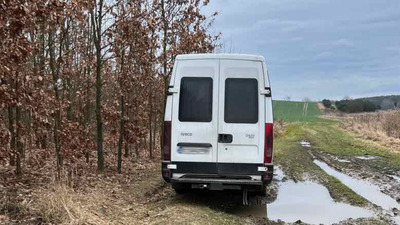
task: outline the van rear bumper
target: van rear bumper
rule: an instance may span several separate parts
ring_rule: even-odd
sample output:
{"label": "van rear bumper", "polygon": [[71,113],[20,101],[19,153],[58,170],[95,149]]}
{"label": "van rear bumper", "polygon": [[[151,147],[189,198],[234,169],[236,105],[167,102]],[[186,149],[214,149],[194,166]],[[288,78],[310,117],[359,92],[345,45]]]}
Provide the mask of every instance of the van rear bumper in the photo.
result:
{"label": "van rear bumper", "polygon": [[[251,185],[256,185],[260,186],[269,184],[273,177],[273,165],[256,164],[238,163],[220,163],[198,162],[162,162],[162,174],[165,181],[175,183],[209,183],[207,184],[215,183],[228,184]],[[254,180],[249,176],[261,176],[261,180]],[[178,178],[173,176],[174,173],[179,174],[183,174],[185,175]],[[266,167],[267,171],[259,171],[259,167]],[[174,165],[175,169],[169,169],[167,165]]]}
{"label": "van rear bumper", "polygon": [[236,179],[229,179],[209,178],[188,178],[185,177],[181,178],[171,178],[171,183],[192,183],[190,184],[198,183],[202,183],[213,184],[217,183],[224,184],[233,184],[252,185],[259,185],[259,186],[263,185],[263,182],[259,180],[250,180],[242,179],[244,180]]}

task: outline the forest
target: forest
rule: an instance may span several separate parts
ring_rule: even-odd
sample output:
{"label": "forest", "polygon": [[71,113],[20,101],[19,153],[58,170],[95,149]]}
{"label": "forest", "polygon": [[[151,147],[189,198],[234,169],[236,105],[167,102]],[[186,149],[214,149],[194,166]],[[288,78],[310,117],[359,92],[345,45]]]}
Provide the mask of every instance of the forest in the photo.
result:
{"label": "forest", "polygon": [[213,52],[220,47],[220,33],[213,34],[210,30],[217,13],[206,16],[201,9],[209,4],[207,0],[117,0],[113,1],[97,0],[92,1],[78,0],[34,0],[30,1],[18,0],[10,1],[0,1],[0,165],[13,168],[13,174],[18,177],[26,173],[45,170],[58,180],[84,173],[89,168],[99,172],[109,169],[118,172],[124,171],[124,160],[158,160],[160,156],[160,145],[162,141],[165,95],[173,65],[175,56],[180,54]]}

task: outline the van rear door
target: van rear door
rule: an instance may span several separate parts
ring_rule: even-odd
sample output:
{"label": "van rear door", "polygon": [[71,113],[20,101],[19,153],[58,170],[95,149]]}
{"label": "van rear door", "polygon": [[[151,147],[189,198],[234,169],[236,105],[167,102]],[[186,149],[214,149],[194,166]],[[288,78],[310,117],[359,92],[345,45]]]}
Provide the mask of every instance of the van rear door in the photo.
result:
{"label": "van rear door", "polygon": [[173,88],[177,93],[173,95],[172,129],[171,146],[171,161],[179,163],[177,171],[185,171],[185,173],[195,172],[210,173],[216,173],[217,150],[218,146],[217,141],[218,93],[217,88],[219,84],[219,60],[178,60],[173,82]]}
{"label": "van rear door", "polygon": [[232,167],[232,163],[237,164],[263,164],[264,146],[263,130],[265,121],[264,96],[260,95],[260,90],[264,88],[264,80],[262,62],[258,61],[232,60],[226,60],[220,59],[219,103],[218,142],[218,154],[217,158],[219,174],[229,173]]}

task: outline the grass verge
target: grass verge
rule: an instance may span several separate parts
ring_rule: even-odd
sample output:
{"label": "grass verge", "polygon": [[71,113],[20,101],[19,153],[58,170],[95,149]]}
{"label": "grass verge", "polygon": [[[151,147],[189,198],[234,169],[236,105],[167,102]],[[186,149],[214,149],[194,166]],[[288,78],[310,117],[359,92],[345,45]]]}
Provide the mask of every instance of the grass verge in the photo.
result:
{"label": "grass verge", "polygon": [[332,121],[320,118],[318,116],[324,115],[318,107],[316,102],[307,102],[285,101],[274,100],[273,103],[274,113],[274,117],[281,120],[288,122],[330,122]]}
{"label": "grass verge", "polygon": [[295,180],[303,181],[309,179],[316,181],[326,186],[334,200],[346,202],[358,206],[364,206],[368,204],[367,200],[357,194],[352,190],[335,178],[331,177],[316,165],[313,162],[312,152],[320,150],[314,147],[310,148],[306,148],[299,145],[299,141],[307,138],[307,131],[309,131],[309,126],[320,126],[326,124],[312,123],[309,124],[305,123],[292,123],[287,126],[284,133],[277,138],[275,142],[275,162],[281,166],[288,177]]}
{"label": "grass verge", "polygon": [[377,144],[373,143],[357,138],[340,128],[337,123],[310,123],[302,125],[301,129],[304,131],[304,138],[312,142],[314,147],[319,149],[320,151],[332,154],[338,156],[348,157],[369,155],[378,156],[378,160],[370,161],[371,167],[382,168],[389,166],[393,169],[400,169],[400,155],[388,149]]}
{"label": "grass verge", "polygon": [[[110,177],[105,174],[99,175],[101,178],[92,182],[84,188],[77,190],[71,188],[64,185],[53,184],[39,190],[35,191],[33,212],[37,215],[39,221],[50,224],[200,224],[251,224],[255,222],[250,218],[243,218],[211,207],[215,199],[208,199],[202,200],[196,197],[176,195],[170,186],[164,183],[161,178],[158,163],[153,163],[142,170],[137,170],[137,174],[127,174]],[[133,176],[137,176],[132,180],[125,183],[127,176],[124,175]]]}

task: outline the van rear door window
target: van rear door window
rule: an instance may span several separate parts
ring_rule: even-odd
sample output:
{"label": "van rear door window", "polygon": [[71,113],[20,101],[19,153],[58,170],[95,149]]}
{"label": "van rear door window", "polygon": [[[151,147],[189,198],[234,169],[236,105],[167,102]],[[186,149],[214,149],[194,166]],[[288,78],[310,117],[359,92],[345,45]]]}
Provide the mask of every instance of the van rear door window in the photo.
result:
{"label": "van rear door window", "polygon": [[213,87],[213,82],[212,78],[208,77],[183,77],[181,80],[180,90],[179,107],[179,120],[182,122],[210,122],[212,119],[212,109]]}
{"label": "van rear door window", "polygon": [[225,123],[258,123],[258,83],[256,79],[242,78],[229,78],[225,80],[225,97],[224,118]]}

